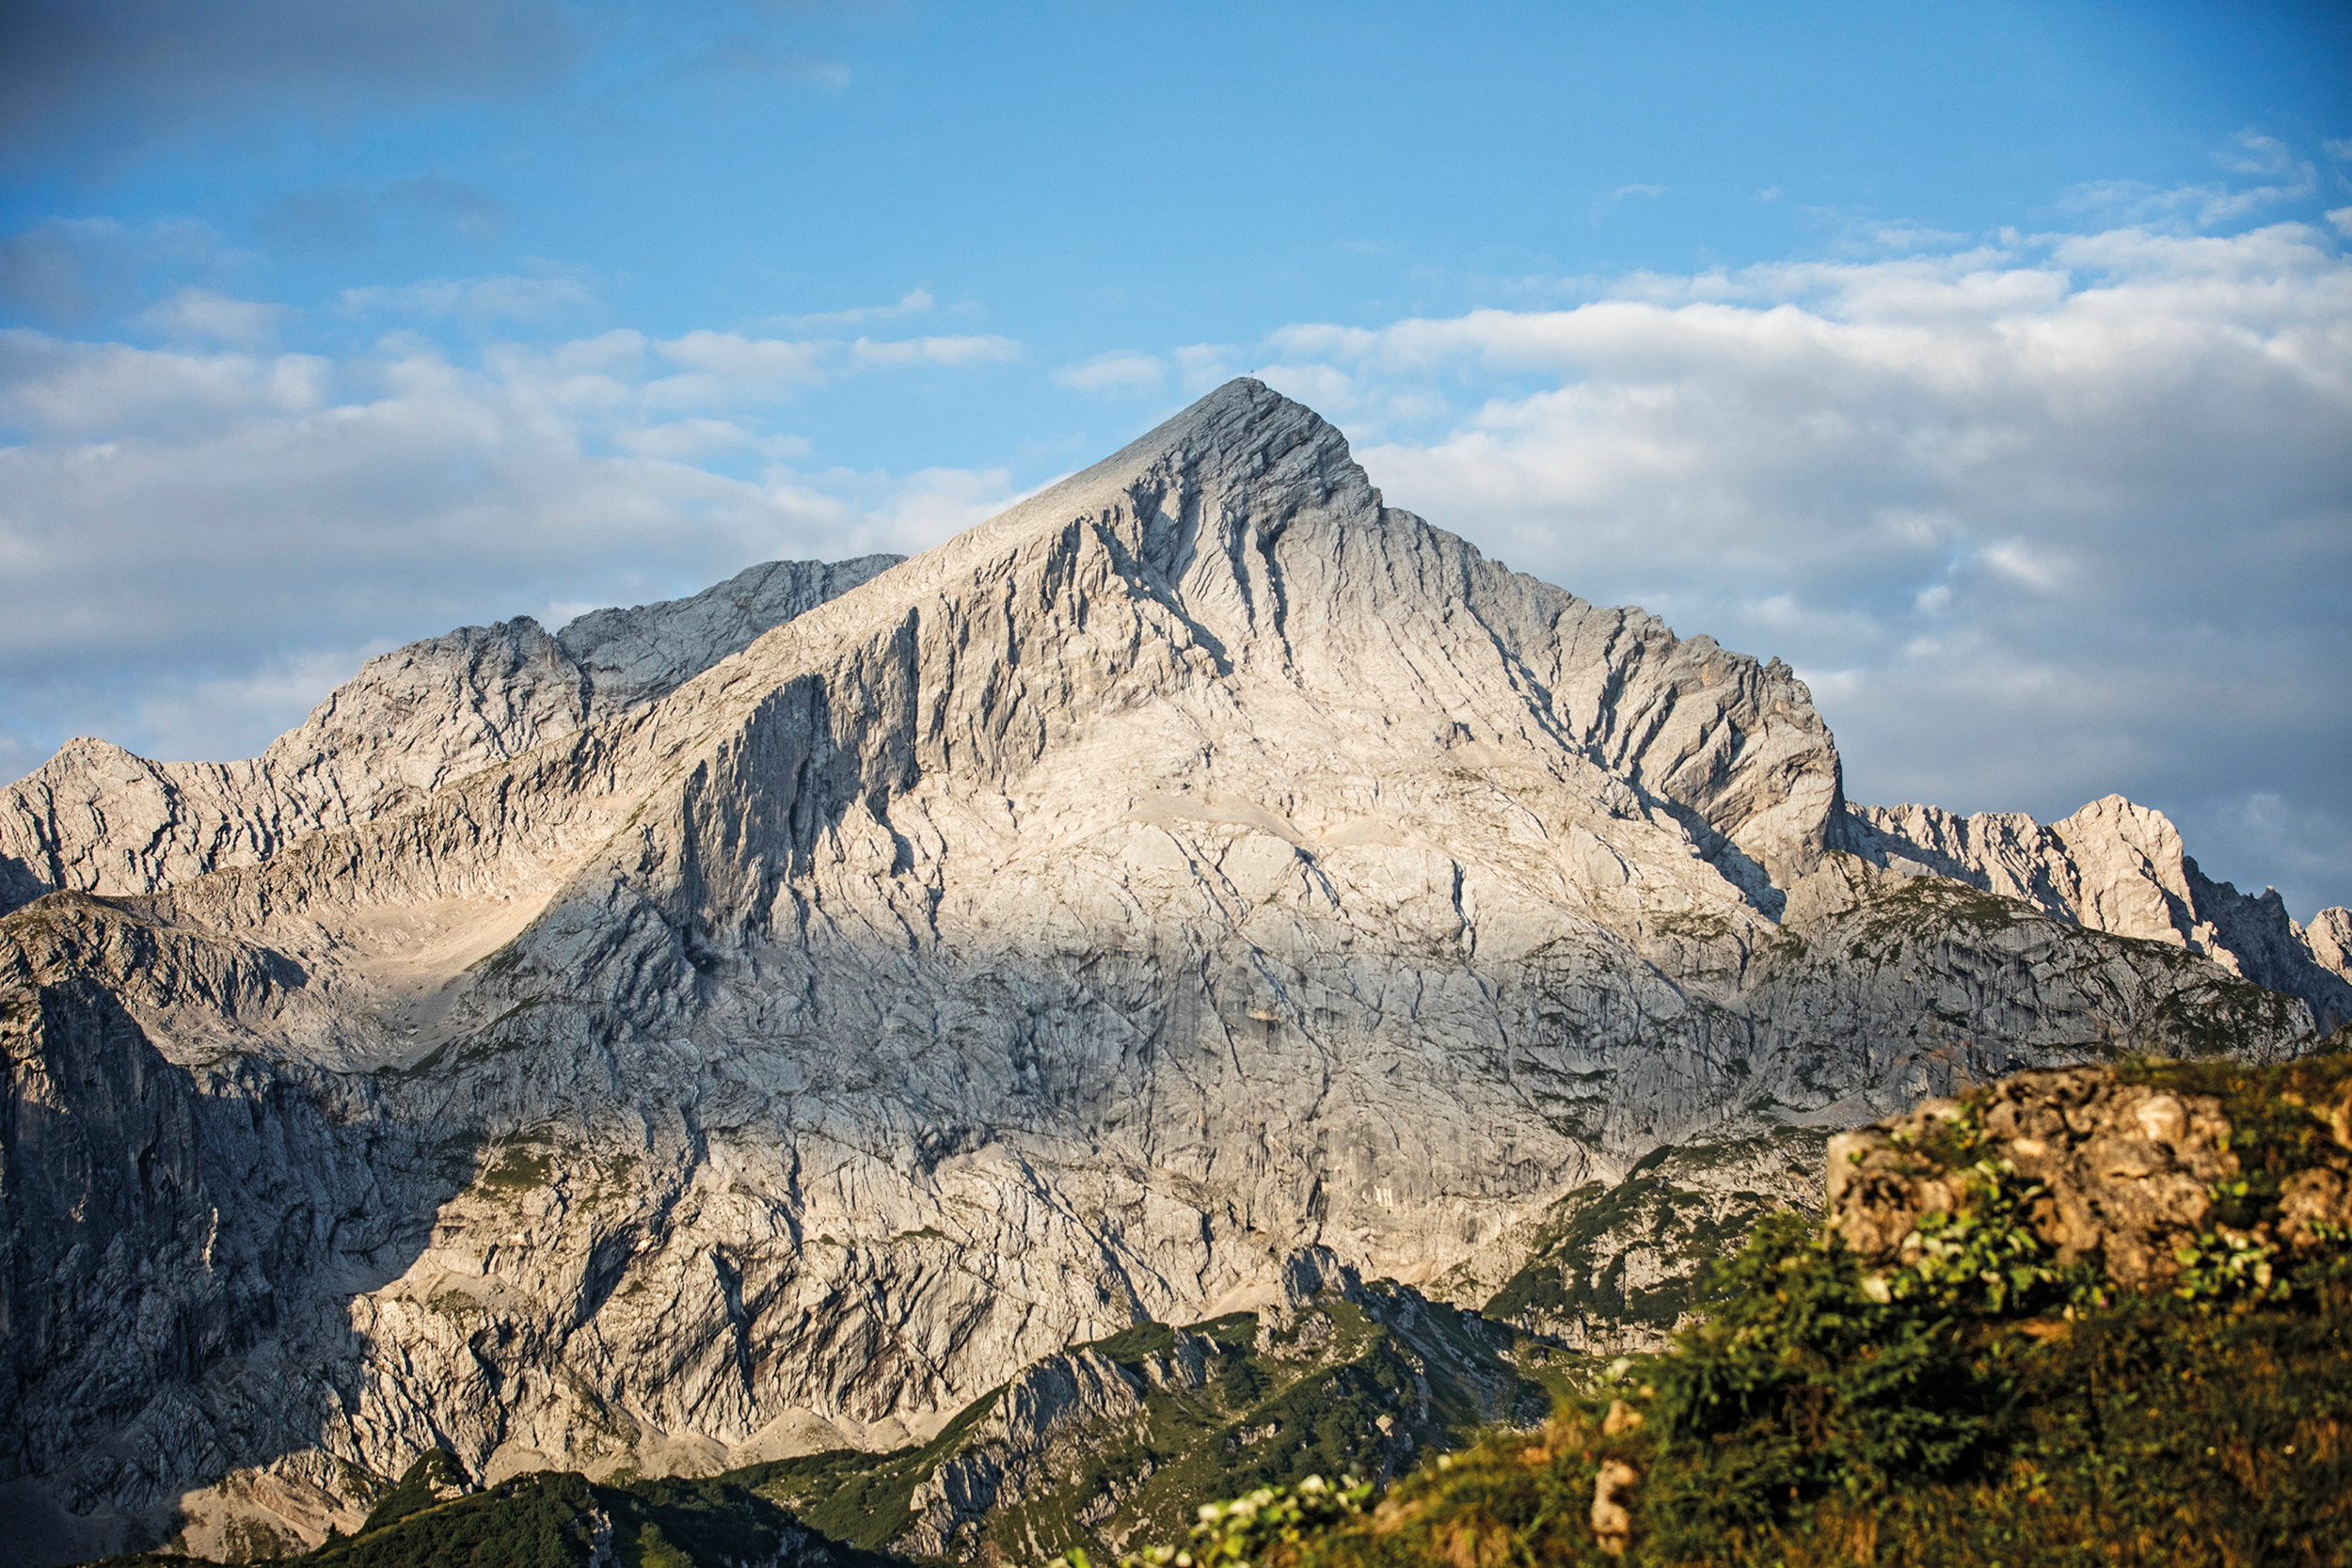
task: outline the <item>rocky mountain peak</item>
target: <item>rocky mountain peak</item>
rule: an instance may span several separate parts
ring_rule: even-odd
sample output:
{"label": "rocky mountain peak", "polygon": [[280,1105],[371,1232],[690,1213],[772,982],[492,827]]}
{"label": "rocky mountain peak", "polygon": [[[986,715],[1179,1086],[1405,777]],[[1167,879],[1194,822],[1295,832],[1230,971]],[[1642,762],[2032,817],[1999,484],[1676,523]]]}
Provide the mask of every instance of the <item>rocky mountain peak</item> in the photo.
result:
{"label": "rocky mountain peak", "polygon": [[0,911],[57,889],[117,895],[153,892],[225,867],[257,864],[313,832],[376,820],[418,805],[437,790],[607,718],[646,706],[775,626],[898,564],[899,556],[874,555],[839,562],[775,562],[755,566],[690,598],[587,612],[552,635],[530,615],[456,630],[376,656],[257,759],[226,762],[152,762],[104,740],[75,738],[35,773],[0,793]]}
{"label": "rocky mountain peak", "polygon": [[[1278,519],[1311,503],[1342,515],[1362,515],[1380,505],[1377,493],[1351,456],[1344,435],[1311,410],[1249,377],[1226,383],[1104,459],[1055,483],[946,547],[993,547],[1025,531],[1106,510],[1125,510],[1200,521],[1201,504]],[[1349,500],[1332,504],[1344,492]]]}
{"label": "rocky mountain peak", "polygon": [[[2188,948],[2128,941],[1904,856],[1930,829],[1848,813],[1830,731],[1792,672],[1516,573],[1379,496],[1329,424],[1254,381],[1234,381],[1109,458],[914,560],[765,566],[691,599],[588,616],[556,633],[519,619],[386,655],[255,762],[163,765],[87,747],[0,796],[0,855],[31,903],[0,922],[0,1023],[13,1100],[0,1110],[8,1268],[0,1473],[74,1511],[167,1513],[188,1497],[275,1497],[309,1535],[433,1447],[486,1480],[553,1465],[687,1471],[824,1447],[901,1445],[1067,1344],[1278,1296],[1292,1259],[1490,1298],[1575,1195],[1672,1146],[1851,1127],[1967,1076],[2216,1038],[2275,1053],[2311,1041],[2312,1010]],[[98,1217],[136,1243],[61,1275]]]}
{"label": "rocky mountain peak", "polygon": [[1872,865],[1897,875],[1944,877],[2038,907],[2057,917],[2111,933],[2196,953],[2271,990],[2298,997],[2309,1005],[2325,1032],[2352,1020],[2352,962],[2340,933],[2352,928],[2352,915],[2342,910],[2321,911],[2308,930],[2293,920],[2274,889],[2251,895],[2206,876],[2186,850],[2176,826],[2161,812],[2110,794],[2047,826],[2021,813],[1983,813],[1965,816],[1933,806],[1857,807],[1847,817],[1842,842]]}

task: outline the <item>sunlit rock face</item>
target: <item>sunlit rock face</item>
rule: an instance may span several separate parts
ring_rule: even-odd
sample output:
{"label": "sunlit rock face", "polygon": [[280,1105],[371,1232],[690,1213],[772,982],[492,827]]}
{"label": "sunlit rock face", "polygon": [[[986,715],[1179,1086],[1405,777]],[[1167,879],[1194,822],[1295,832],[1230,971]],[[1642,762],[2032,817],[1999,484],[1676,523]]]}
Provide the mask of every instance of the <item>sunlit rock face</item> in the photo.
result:
{"label": "sunlit rock face", "polygon": [[2110,795],[2046,827],[2019,813],[1989,813],[1963,816],[1933,807],[1853,808],[1845,825],[1850,845],[1873,863],[1902,875],[1931,875],[1962,880],[1985,891],[2035,904],[2053,915],[2114,934],[2161,942],[2208,957],[2231,973],[2308,1002],[2325,1031],[2352,1020],[2352,911],[2322,910],[2308,929],[2293,921],[2274,889],[2255,897],[2204,877],[2165,815]]}
{"label": "sunlit rock face", "polygon": [[236,763],[153,762],[100,739],[74,739],[40,770],[0,794],[0,911],[58,889],[111,895],[147,893],[215,869],[260,863],[292,841],[322,829],[363,823],[414,805],[438,787],[609,717],[651,703],[781,623],[863,582],[903,558],[878,554],[843,562],[779,562],[754,567],[689,599],[590,612],[551,635],[527,615],[488,627],[467,627],[377,657],[259,758]]}
{"label": "sunlit rock face", "polygon": [[2251,1052],[2290,1052],[2314,1037],[2312,1008],[2187,947],[2122,940],[2068,908],[1889,869],[1883,846],[1856,850],[1832,736],[1793,673],[1514,573],[1379,498],[1332,426],[1255,382],[1236,381],[1099,465],[912,562],[759,569],[790,582],[707,636],[594,616],[554,638],[518,622],[389,655],[206,801],[185,773],[85,743],[13,791],[2,853],[31,901],[5,922],[7,1354],[0,1472],[21,1502],[101,1517],[84,1535],[241,1506],[301,1539],[357,1523],[368,1487],[438,1444],[482,1478],[542,1466],[698,1470],[823,1446],[897,1444],[1070,1342],[1272,1297],[1301,1252],[1485,1301],[1557,1201],[1664,1145],[1866,1122],[1967,1076],[2226,1034]]}

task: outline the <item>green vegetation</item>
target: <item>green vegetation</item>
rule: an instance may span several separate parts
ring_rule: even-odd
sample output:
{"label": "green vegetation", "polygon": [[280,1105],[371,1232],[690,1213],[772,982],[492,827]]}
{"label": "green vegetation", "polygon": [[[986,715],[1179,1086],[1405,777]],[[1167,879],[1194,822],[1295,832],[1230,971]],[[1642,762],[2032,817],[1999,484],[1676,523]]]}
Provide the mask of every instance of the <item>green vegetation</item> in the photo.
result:
{"label": "green vegetation", "polygon": [[[1522,1376],[1511,1361],[1509,1336],[1493,1325],[1383,1281],[1327,1295],[1279,1324],[1241,1312],[1183,1330],[1200,1358],[1198,1382],[1167,1375],[1178,1348],[1178,1329],[1148,1322],[1087,1347],[1123,1371],[1142,1405],[1138,1414],[1055,1437],[1045,1484],[1001,1504],[954,1541],[954,1548],[1029,1562],[1104,1541],[1179,1535],[1206,1501],[1353,1469],[1393,1475],[1427,1450],[1461,1446],[1494,1420],[1539,1420],[1551,1402],[1543,1384]],[[930,1444],[893,1455],[832,1452],[735,1472],[730,1478],[781,1503],[830,1536],[876,1547],[896,1544],[914,1522],[914,1494],[941,1465],[996,1439],[983,1427],[1003,1391],[971,1405]]]}
{"label": "green vegetation", "polygon": [[444,1450],[433,1449],[413,1463],[395,1485],[379,1499],[361,1528],[362,1536],[382,1530],[451,1497],[462,1495],[468,1487],[467,1479],[454,1459]]}
{"label": "green vegetation", "polygon": [[[2243,1173],[2220,1184],[2214,1232],[2183,1251],[2171,1289],[2143,1295],[2121,1291],[2090,1266],[2061,1266],[2026,1222],[2038,1191],[1994,1159],[1968,1115],[1913,1150],[1955,1176],[1956,1210],[1925,1219],[1915,1261],[1871,1275],[1821,1227],[1789,1215],[1767,1221],[1712,1278],[1708,1321],[1662,1355],[1621,1358],[1536,1432],[1491,1433],[1470,1449],[1425,1465],[1371,1511],[1254,1544],[1252,1561],[1285,1568],[1598,1563],[1833,1565],[2335,1564],[2352,1562],[2352,1238],[2333,1229],[2297,1256],[2278,1245],[2280,1190],[2297,1171],[2343,1163],[2352,1058],[2337,1054],[2263,1070],[2215,1061],[2126,1064],[2123,1075],[2176,1091],[2220,1096]],[[1128,1560],[1215,1562],[1216,1543],[1197,1532],[1191,1543]]]}
{"label": "green vegetation", "polygon": [[524,1145],[516,1145],[503,1149],[496,1162],[484,1169],[477,1182],[479,1188],[486,1193],[503,1194],[532,1191],[548,1186],[552,1177],[552,1159],[548,1151]]}
{"label": "green vegetation", "polygon": [[[1185,1546],[1157,1545],[1123,1560],[1157,1568],[1178,1563],[1183,1568],[1248,1568],[1263,1559],[1293,1554],[1335,1528],[1361,1518],[1376,1492],[1373,1483],[1352,1473],[1343,1484],[1331,1485],[1317,1474],[1289,1487],[1265,1487],[1227,1502],[1201,1505]],[[1054,1560],[1049,1568],[1093,1568],[1089,1554],[1074,1549]]]}
{"label": "green vegetation", "polygon": [[[1786,1207],[1798,1192],[1818,1195],[1821,1133],[1792,1130],[1732,1144],[1660,1148],[1645,1158],[1615,1187],[1591,1182],[1556,1203],[1538,1227],[1525,1262],[1485,1305],[1483,1315],[1539,1334],[1565,1336],[1573,1343],[1654,1347],[1696,1304],[1700,1271],[1727,1253],[1763,1217]],[[1738,1171],[1741,1184],[1731,1186],[1720,1173]]]}
{"label": "green vegetation", "polygon": [[[599,1560],[618,1568],[737,1568],[782,1560],[815,1568],[884,1568],[895,1560],[823,1539],[767,1498],[727,1480],[666,1480],[618,1485],[596,1484],[575,1473],[543,1472],[517,1477],[480,1492],[452,1496],[465,1481],[453,1459],[437,1449],[420,1458],[378,1505],[356,1537],[333,1537],[311,1552],[279,1557],[276,1550],[233,1554],[237,1560],[271,1558],[292,1568],[585,1568]],[[145,1555],[108,1560],[97,1568],[189,1568],[186,1557]]]}

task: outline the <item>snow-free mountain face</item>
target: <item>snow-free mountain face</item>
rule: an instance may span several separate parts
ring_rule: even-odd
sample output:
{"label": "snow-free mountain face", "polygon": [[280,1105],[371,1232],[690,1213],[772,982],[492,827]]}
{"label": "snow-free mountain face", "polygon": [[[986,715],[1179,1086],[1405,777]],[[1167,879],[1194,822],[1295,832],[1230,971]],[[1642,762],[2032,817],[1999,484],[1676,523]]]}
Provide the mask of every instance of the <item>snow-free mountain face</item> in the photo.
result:
{"label": "snow-free mountain face", "polygon": [[1829,731],[1791,673],[1518,575],[1378,498],[1335,429],[1254,382],[1235,381],[1102,464],[912,562],[759,568],[790,583],[715,631],[675,613],[464,633],[387,657],[263,758],[209,783],[84,744],[10,793],[0,848],[29,901],[0,927],[8,1077],[0,1475],[66,1539],[112,1544],[132,1514],[217,1531],[246,1514],[314,1534],[435,1445],[487,1476],[547,1465],[697,1470],[816,1448],[900,1442],[1070,1342],[1277,1299],[1300,1254],[1481,1303],[1521,1267],[1558,1203],[1661,1146],[1855,1124],[1952,1081],[2119,1047],[2293,1051],[2315,1036],[2312,1007],[2188,945],[2106,935],[2080,911],[2004,897],[1852,826]]}
{"label": "snow-free mountain face", "polygon": [[0,793],[0,911],[60,888],[102,894],[147,893],[217,869],[258,863],[308,832],[371,820],[409,807],[443,784],[662,696],[779,624],[863,582],[903,558],[879,554],[838,563],[772,562],[754,567],[689,599],[587,613],[551,636],[529,617],[453,632],[377,657],[260,758],[232,764],[150,762],[100,739],[76,739],[36,773]]}

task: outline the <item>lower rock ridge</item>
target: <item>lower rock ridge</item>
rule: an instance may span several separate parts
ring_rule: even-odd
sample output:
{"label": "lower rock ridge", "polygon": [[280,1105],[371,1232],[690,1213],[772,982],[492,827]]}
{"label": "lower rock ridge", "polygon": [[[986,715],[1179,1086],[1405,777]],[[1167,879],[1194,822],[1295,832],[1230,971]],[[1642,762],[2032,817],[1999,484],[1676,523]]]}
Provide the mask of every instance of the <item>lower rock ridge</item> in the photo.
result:
{"label": "lower rock ridge", "polygon": [[[1695,1256],[1784,1197],[1785,1161],[1690,1158],[1595,1221],[1589,1202],[1681,1146],[1775,1149],[1867,1121],[1962,1082],[2128,1050],[2293,1054],[2320,1035],[2312,1006],[2208,943],[2106,930],[2062,899],[2006,895],[1956,859],[1943,874],[1851,824],[1827,729],[1791,673],[1519,577],[1379,498],[1330,426],[1254,383],[1235,383],[1112,459],[921,558],[860,579],[667,688],[699,655],[639,660],[656,689],[361,819],[309,826],[243,864],[145,863],[123,894],[48,893],[0,922],[5,1326],[0,1485],[63,1546],[17,1546],[28,1565],[186,1530],[198,1545],[250,1519],[302,1542],[359,1523],[369,1496],[436,1449],[485,1483],[538,1468],[694,1475],[834,1449],[885,1450],[933,1440],[974,1401],[1073,1344],[1276,1302],[1299,1257],[1507,1313],[1517,1329],[1598,1350],[1664,1331]],[[956,1484],[1025,1486],[1011,1457]],[[946,1493],[923,1505],[941,1541],[961,1527]]]}

